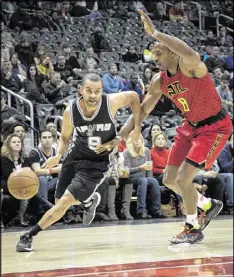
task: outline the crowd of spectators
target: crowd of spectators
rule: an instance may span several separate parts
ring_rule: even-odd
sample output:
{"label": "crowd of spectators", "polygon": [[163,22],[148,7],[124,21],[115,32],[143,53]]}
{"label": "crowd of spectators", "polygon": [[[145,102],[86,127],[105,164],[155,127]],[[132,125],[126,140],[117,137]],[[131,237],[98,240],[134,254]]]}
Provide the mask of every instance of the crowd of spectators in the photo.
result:
{"label": "crowd of spectators", "polygon": [[[22,2],[3,1],[2,6],[1,35],[1,85],[15,93],[31,101],[34,106],[34,119],[39,141],[29,147],[26,136],[29,130],[29,111],[22,101],[1,92],[1,122],[2,132],[1,139],[2,149],[1,153],[2,175],[1,187],[3,195],[1,209],[4,223],[8,226],[20,225],[25,226],[32,223],[44,213],[54,202],[54,193],[61,165],[57,167],[49,174],[41,167],[45,160],[54,155],[57,146],[60,128],[54,121],[57,116],[61,115],[71,100],[82,95],[81,82],[83,76],[88,72],[97,72],[103,79],[103,93],[117,93],[121,91],[133,90],[137,92],[141,103],[148,92],[151,79],[159,70],[152,51],[154,43],[143,34],[137,9],[144,9],[157,26],[162,26],[161,30],[171,33],[170,24],[185,24],[183,31],[192,20],[191,10],[181,1],[175,1],[174,6],[165,6],[164,2],[146,1],[104,1],[46,2],[38,2],[34,7]],[[119,146],[117,167],[110,172],[108,177],[99,189],[102,196],[102,201],[97,210],[96,219],[103,220],[133,219],[166,218],[160,204],[169,203],[171,199],[176,199],[173,207],[180,210],[181,215],[185,214],[182,198],[163,186],[162,181],[163,174],[175,133],[175,128],[182,120],[180,113],[168,98],[163,95],[149,117],[142,123],[142,142],[139,146],[124,139]],[[199,51],[226,109],[233,117],[233,38],[228,30],[228,21],[220,27],[219,36],[215,37],[214,29],[205,30],[199,40],[199,45],[193,45]],[[193,181],[198,190],[208,195],[224,201],[226,213],[233,213],[233,144],[232,137],[223,150],[211,171],[199,173]],[[39,175],[40,183],[39,194],[29,201],[14,201],[15,209],[13,213],[8,212],[12,198],[7,188],[7,179],[12,171],[23,166],[29,166]],[[82,209],[72,206],[63,218],[64,223],[82,222]],[[224,1],[224,6],[212,4],[210,11],[215,15],[221,12],[232,17],[232,2]],[[118,112],[117,121],[120,129],[131,112],[127,107]],[[47,107],[51,107],[49,116],[42,122],[43,110]],[[130,199],[136,195],[136,206]],[[127,24],[131,24],[126,27],[124,36],[122,27]],[[10,96],[12,105],[7,105]],[[197,32],[195,24],[192,31]]]}

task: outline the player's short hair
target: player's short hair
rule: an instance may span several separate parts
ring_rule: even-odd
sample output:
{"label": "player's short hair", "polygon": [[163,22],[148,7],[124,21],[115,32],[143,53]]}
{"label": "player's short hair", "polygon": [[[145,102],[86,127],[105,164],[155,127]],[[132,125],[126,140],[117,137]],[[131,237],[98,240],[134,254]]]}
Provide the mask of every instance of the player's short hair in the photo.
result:
{"label": "player's short hair", "polygon": [[90,73],[86,75],[85,75],[82,81],[82,86],[84,85],[87,80],[94,82],[98,82],[101,81],[102,83],[102,80],[100,76],[98,74],[94,73]]}

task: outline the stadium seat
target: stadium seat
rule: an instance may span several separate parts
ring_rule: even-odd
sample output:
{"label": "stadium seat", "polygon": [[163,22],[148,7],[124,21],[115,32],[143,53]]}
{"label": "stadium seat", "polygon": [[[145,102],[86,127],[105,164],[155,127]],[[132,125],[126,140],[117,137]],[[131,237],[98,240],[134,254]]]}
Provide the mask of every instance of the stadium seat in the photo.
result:
{"label": "stadium seat", "polygon": [[139,70],[138,65],[134,63],[126,62],[121,62],[123,63],[119,63],[119,70],[123,72],[138,72]]}
{"label": "stadium seat", "polygon": [[120,35],[122,36],[124,32],[123,28],[119,27],[109,27],[109,25],[106,29],[107,36],[108,35]]}
{"label": "stadium seat", "polygon": [[53,111],[55,110],[55,106],[52,104],[37,104],[35,105],[36,109],[36,114],[38,119],[39,125],[40,130],[43,130],[45,128],[46,124],[47,118],[51,116]]}
{"label": "stadium seat", "polygon": [[170,128],[169,128],[165,130],[164,129],[165,134],[170,142],[174,142],[174,137],[177,135],[176,128],[174,127]]}
{"label": "stadium seat", "polygon": [[104,62],[115,63],[119,61],[119,55],[117,53],[113,52],[101,52],[99,56],[102,61]]}

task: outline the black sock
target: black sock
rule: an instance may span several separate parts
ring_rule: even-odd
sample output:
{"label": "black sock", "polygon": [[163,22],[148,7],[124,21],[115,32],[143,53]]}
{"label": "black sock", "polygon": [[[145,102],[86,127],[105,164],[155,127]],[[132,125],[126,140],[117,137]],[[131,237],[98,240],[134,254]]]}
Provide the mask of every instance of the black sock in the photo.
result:
{"label": "black sock", "polygon": [[41,231],[42,231],[41,227],[37,224],[29,230],[29,235],[30,237],[35,236]]}

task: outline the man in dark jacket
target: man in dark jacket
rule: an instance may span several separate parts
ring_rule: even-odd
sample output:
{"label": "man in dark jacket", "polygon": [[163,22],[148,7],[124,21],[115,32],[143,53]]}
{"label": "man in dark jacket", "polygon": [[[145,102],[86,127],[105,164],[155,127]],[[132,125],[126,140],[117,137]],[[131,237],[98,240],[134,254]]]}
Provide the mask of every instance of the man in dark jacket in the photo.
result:
{"label": "man in dark jacket", "polygon": [[111,49],[109,44],[103,33],[101,28],[99,27],[97,27],[94,31],[94,32],[91,38],[91,41],[90,41],[95,53],[105,52],[109,52]]}
{"label": "man in dark jacket", "polygon": [[220,169],[219,177],[222,183],[225,184],[225,190],[226,208],[228,212],[233,214],[233,204],[234,206],[233,199],[233,153],[234,155],[233,146],[233,135],[232,135],[229,142],[227,142],[227,143],[220,154],[218,158],[218,161]]}
{"label": "man in dark jacket", "polygon": [[51,75],[51,79],[49,83],[46,86],[45,84],[44,91],[45,95],[50,102],[51,103],[55,105],[57,109],[60,109],[64,107],[68,104],[66,99],[64,98],[68,95],[64,95],[63,90],[64,86],[68,85],[63,81],[61,81],[61,74],[58,72],[53,72]]}

